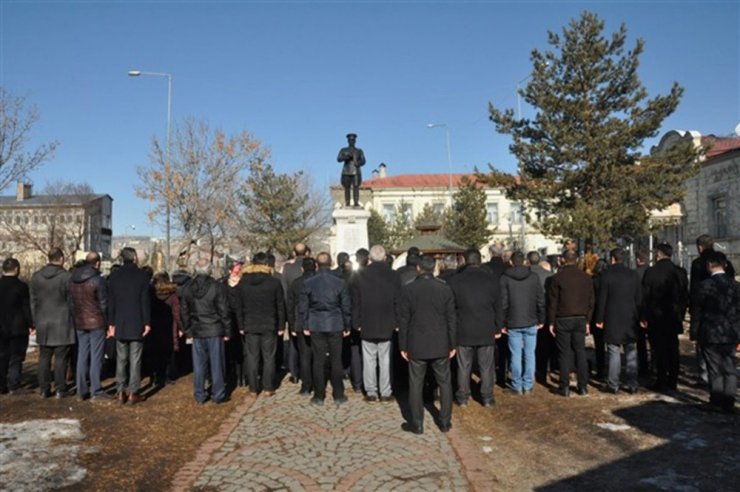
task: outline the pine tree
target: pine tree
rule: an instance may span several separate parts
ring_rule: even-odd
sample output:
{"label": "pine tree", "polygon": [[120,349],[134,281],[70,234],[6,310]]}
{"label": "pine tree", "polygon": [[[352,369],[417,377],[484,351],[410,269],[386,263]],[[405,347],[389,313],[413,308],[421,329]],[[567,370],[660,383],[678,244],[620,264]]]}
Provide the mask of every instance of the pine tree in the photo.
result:
{"label": "pine tree", "polygon": [[367,225],[368,231],[368,238],[370,246],[378,244],[380,245],[387,246],[388,236],[388,226],[383,216],[379,212],[374,209],[371,209]]}
{"label": "pine tree", "polygon": [[480,185],[464,176],[459,186],[453,197],[453,207],[447,210],[444,221],[444,233],[447,238],[463,246],[479,248],[487,243],[492,234],[489,228],[486,207],[486,195],[484,190]]}
{"label": "pine tree", "polygon": [[397,249],[414,237],[415,230],[410,216],[408,212],[408,205],[405,201],[401,200],[396,207],[394,216],[388,224],[387,248],[392,250]]}
{"label": "pine tree", "polygon": [[537,110],[534,119],[521,118],[511,109],[503,111],[489,104],[490,117],[499,133],[512,135],[510,150],[518,160],[518,179],[492,168],[487,180],[492,186],[504,186],[508,198],[520,202],[540,220],[538,226],[546,235],[590,239],[605,245],[617,239],[636,236],[646,231],[651,210],[661,209],[681,199],[684,180],[696,171],[697,152],[689,145],[677,146],[662,155],[641,156],[641,150],[645,140],[657,135],[664,120],[676,110],[683,93],[682,87],[674,83],[668,95],[650,98],[636,73],[644,45],[640,38],[631,50],[624,51],[628,31],[624,25],[609,37],[604,35],[604,22],[593,13],[583,12],[579,19],[572,20],[560,35],[549,31],[548,43],[553,49],[543,52],[532,50],[533,71],[529,83],[519,92],[523,99]]}
{"label": "pine tree", "polygon": [[441,228],[444,224],[445,211],[440,212],[436,211],[434,207],[431,203],[426,203],[424,207],[420,213],[418,213],[414,221],[415,234],[418,234],[418,230],[419,226],[439,225]]}

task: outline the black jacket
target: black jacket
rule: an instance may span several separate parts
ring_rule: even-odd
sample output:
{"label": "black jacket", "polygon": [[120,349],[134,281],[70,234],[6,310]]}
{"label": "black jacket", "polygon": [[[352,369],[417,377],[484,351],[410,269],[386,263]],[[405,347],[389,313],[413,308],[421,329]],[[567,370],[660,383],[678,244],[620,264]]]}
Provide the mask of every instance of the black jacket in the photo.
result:
{"label": "black jacket", "polygon": [[184,331],[187,338],[228,337],[229,331],[228,294],[225,286],[209,276],[200,273],[184,287],[181,300],[180,310]]}
{"label": "black jacket", "polygon": [[[691,300],[696,295],[700,284],[711,276],[707,268],[707,256],[715,250],[712,249],[706,249],[699,256],[692,261],[690,272],[689,297]],[[729,259],[725,268],[725,272],[733,281],[735,277],[735,270]],[[690,313],[693,313],[694,304],[693,301],[690,305]]]}
{"label": "black jacket", "polygon": [[304,285],[299,297],[299,306],[300,326],[312,332],[333,332],[349,330],[351,326],[351,302],[349,289],[345,281],[334,274],[327,268],[320,268],[317,274],[305,280]]}
{"label": "black jacket", "polygon": [[740,284],[727,274],[716,274],[701,282],[696,288],[692,301],[691,332],[692,338],[697,340],[702,344],[730,344],[734,345],[740,342]]}
{"label": "black jacket", "polygon": [[545,323],[545,304],[544,291],[538,276],[527,267],[519,264],[505,270],[500,279],[501,293],[501,299],[502,325],[508,329],[525,328]]}
{"label": "black jacket", "polygon": [[90,265],[75,269],[72,274],[69,289],[69,301],[75,328],[81,330],[91,330],[107,328],[108,324],[106,320],[108,299],[106,283],[99,271]]}
{"label": "black jacket", "polygon": [[303,330],[302,318],[299,315],[299,304],[301,292],[303,291],[305,280],[315,275],[316,271],[303,272],[303,275],[295,279],[290,285],[286,302],[286,309],[288,325],[291,332],[298,332]]}
{"label": "black jacket", "polygon": [[60,266],[49,264],[44,267],[33,275],[30,286],[31,309],[35,327],[37,331],[36,337],[38,345],[47,346],[57,346],[72,345],[76,343],[76,336],[71,316],[68,297],[69,289],[70,273]]}
{"label": "black jacket", "polygon": [[351,282],[352,312],[352,324],[354,329],[360,330],[361,339],[383,341],[391,339],[394,332],[398,325],[397,310],[401,287],[401,281],[399,273],[393,270],[384,262],[370,264],[363,268]]}
{"label": "black jacket", "polygon": [[415,280],[418,274],[417,269],[415,265],[406,265],[396,270],[399,274],[402,285],[406,285]]}
{"label": "black jacket", "polygon": [[683,333],[683,320],[688,303],[688,281],[685,270],[673,264],[670,259],[662,259],[646,271],[642,281],[644,318],[648,323],[648,330],[675,333]]}
{"label": "black jacket", "polygon": [[108,294],[109,306],[108,319],[111,324],[115,326],[115,339],[120,340],[143,340],[144,325],[151,325],[151,289],[146,272],[140,269],[133,263],[127,263],[111,274],[108,284]]}
{"label": "black jacket", "polygon": [[22,281],[16,276],[2,276],[0,279],[0,337],[5,338],[20,336],[29,336],[29,328],[33,327],[30,305],[30,298],[28,285]]}
{"label": "black jacket", "polygon": [[495,344],[495,335],[501,328],[500,287],[494,276],[483,266],[468,266],[465,270],[452,276],[448,283],[454,294],[456,310],[457,344],[463,346],[481,346]]}
{"label": "black jacket", "polygon": [[449,357],[449,352],[457,347],[456,328],[456,313],[454,295],[450,287],[444,282],[434,278],[432,274],[425,274],[420,275],[412,282],[403,286],[399,306],[399,349],[408,353],[409,359],[435,359]]}
{"label": "black jacket", "polygon": [[240,309],[239,322],[240,331],[246,333],[276,333],[285,329],[286,315],[284,293],[281,281],[274,277],[268,269],[259,265],[255,265],[247,269],[247,274],[243,276],[237,288]]}
{"label": "black jacket", "polygon": [[638,273],[622,264],[615,264],[601,273],[599,282],[598,299],[594,323],[604,323],[604,339],[607,344],[625,344],[635,342],[637,338],[642,298],[640,277]]}
{"label": "black jacket", "polygon": [[489,272],[498,277],[500,277],[510,266],[504,263],[502,257],[492,257],[484,266]]}
{"label": "black jacket", "polygon": [[306,256],[297,256],[291,262],[287,262],[283,265],[282,280],[285,292],[288,292],[294,281],[302,276],[303,273],[302,268],[302,263],[305,257]]}

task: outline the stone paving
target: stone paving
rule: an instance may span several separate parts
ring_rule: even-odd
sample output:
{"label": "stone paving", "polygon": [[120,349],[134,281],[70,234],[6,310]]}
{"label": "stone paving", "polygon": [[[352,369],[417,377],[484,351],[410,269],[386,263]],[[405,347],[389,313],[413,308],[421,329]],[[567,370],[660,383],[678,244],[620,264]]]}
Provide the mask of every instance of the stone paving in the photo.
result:
{"label": "stone paving", "polygon": [[468,491],[474,488],[468,478],[448,437],[439,431],[429,413],[425,416],[425,434],[415,435],[401,431],[402,415],[398,402],[364,402],[361,395],[350,394],[348,403],[337,407],[328,395],[325,405],[320,407],[309,404],[309,397],[298,395],[298,386],[284,383],[274,397],[246,397],[235,410],[231,422],[225,422],[220,433],[205,443],[195,460],[180,471],[173,484],[175,490],[338,490],[361,491],[391,490],[395,491],[428,490]]}

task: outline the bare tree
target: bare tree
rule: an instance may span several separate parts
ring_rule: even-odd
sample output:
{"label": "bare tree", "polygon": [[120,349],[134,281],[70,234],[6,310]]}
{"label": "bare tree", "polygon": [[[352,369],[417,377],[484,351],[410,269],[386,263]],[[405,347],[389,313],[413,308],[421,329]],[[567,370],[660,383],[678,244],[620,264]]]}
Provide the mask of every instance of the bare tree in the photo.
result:
{"label": "bare tree", "polygon": [[22,179],[27,174],[41,165],[52,156],[58,145],[56,141],[43,144],[32,150],[26,152],[25,147],[28,143],[32,127],[39,119],[39,112],[35,106],[28,106],[26,96],[16,97],[0,86],[0,190],[5,189],[10,184]]}
{"label": "bare tree", "polygon": [[158,222],[163,219],[168,205],[171,211],[173,228],[181,235],[181,243],[175,256],[189,258],[193,246],[202,240],[207,242],[212,263],[217,249],[230,235],[238,225],[237,211],[238,191],[243,180],[242,173],[251,165],[265,161],[269,156],[269,152],[259,141],[246,131],[230,136],[219,130],[212,131],[207,122],[188,119],[174,130],[169,163],[167,159],[167,149],[154,137],[148,166],[139,168],[138,172],[141,182],[136,188],[137,195],[149,201],[152,206],[149,215],[150,222]]}

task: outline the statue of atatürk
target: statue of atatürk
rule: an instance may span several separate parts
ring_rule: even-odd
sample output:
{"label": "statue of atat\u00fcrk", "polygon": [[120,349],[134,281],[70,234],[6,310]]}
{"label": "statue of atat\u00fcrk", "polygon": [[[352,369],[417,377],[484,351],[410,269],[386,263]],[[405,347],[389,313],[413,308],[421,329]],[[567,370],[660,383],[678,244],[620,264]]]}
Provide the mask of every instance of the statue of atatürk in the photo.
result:
{"label": "statue of atat\u00fcrk", "polygon": [[345,203],[346,208],[350,206],[350,188],[352,189],[353,199],[355,207],[359,207],[359,188],[362,181],[361,174],[361,168],[366,162],[363,151],[355,146],[357,135],[352,133],[346,135],[348,146],[343,148],[339,151],[337,161],[344,163],[342,171],[341,182],[344,189]]}

